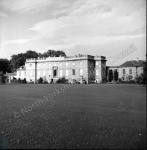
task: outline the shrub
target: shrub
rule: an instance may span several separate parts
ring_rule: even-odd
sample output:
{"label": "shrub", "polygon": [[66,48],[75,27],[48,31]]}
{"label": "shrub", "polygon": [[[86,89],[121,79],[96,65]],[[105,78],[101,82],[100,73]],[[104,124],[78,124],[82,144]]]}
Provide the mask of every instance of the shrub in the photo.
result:
{"label": "shrub", "polygon": [[21,79],[19,77],[17,81],[19,82],[17,83],[21,83]]}
{"label": "shrub", "polygon": [[119,78],[119,82],[123,81],[121,80],[123,79]]}
{"label": "shrub", "polygon": [[135,84],[135,81],[133,80],[127,81],[129,80],[122,80],[120,77],[119,80],[118,84],[126,84],[124,83],[129,84]]}
{"label": "shrub", "polygon": [[44,80],[40,77],[38,80],[38,84],[39,82],[41,84],[43,81]]}
{"label": "shrub", "polygon": [[128,81],[132,84],[135,84],[135,81],[133,80]]}
{"label": "shrub", "polygon": [[43,77],[43,82],[41,83],[46,84],[48,84],[48,82],[46,78],[47,77]]}
{"label": "shrub", "polygon": [[43,81],[43,84],[48,84],[48,82],[47,81]]}
{"label": "shrub", "polygon": [[27,83],[26,80],[26,79],[25,77],[22,81],[22,83]]}
{"label": "shrub", "polygon": [[145,79],[142,73],[141,75],[135,78],[136,79],[136,83],[144,84],[145,83]]}
{"label": "shrub", "polygon": [[67,83],[69,81],[64,77],[60,78],[55,82],[58,83]]}

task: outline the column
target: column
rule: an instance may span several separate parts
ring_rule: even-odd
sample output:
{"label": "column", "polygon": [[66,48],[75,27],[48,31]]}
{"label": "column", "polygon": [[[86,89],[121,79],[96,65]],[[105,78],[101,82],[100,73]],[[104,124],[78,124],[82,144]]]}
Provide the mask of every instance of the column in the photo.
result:
{"label": "column", "polygon": [[116,70],[112,70],[113,77],[112,81],[114,81],[114,71]]}

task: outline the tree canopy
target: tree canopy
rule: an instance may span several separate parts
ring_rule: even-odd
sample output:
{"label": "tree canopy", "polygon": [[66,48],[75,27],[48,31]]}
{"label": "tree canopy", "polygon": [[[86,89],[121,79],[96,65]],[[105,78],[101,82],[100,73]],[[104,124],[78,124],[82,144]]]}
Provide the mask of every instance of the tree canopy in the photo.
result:
{"label": "tree canopy", "polygon": [[0,59],[0,73],[2,70],[3,73],[10,72],[11,72],[11,68],[10,61],[7,59]]}
{"label": "tree canopy", "polygon": [[42,53],[38,53],[35,51],[30,50],[26,51],[26,53],[13,54],[11,57],[10,61],[7,59],[0,59],[0,71],[3,71],[4,73],[14,71],[20,67],[21,66],[25,65],[25,63],[26,59],[31,58],[36,58],[40,57],[41,58],[46,57],[44,58],[49,57],[53,57],[66,56],[66,54],[62,51],[58,50],[58,51],[53,50],[49,50],[46,52]]}

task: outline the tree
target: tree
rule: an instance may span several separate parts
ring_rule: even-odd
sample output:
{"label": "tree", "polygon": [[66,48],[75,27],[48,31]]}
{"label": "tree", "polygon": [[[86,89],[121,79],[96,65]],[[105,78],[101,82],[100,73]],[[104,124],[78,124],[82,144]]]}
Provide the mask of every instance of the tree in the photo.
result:
{"label": "tree", "polygon": [[142,82],[143,84],[147,84],[147,67],[146,69],[147,65],[147,62],[145,60],[144,62],[143,65],[144,63],[143,68],[143,72],[140,76],[141,79],[142,77]]}
{"label": "tree", "polygon": [[39,54],[38,53],[34,51],[29,50],[25,53],[24,54],[26,58],[38,58]]}
{"label": "tree", "polygon": [[109,70],[109,81],[110,83],[113,79],[113,74],[112,70]]}
{"label": "tree", "polygon": [[25,52],[27,53],[22,53],[15,55],[15,54],[11,56],[11,59],[10,59],[12,70],[14,71],[20,67],[21,66],[25,65],[26,59],[29,58],[37,58],[38,57],[38,53],[34,51],[28,50],[30,51]]}
{"label": "tree", "polygon": [[50,57],[48,56],[53,57],[66,56],[66,55],[63,51],[57,50],[59,51],[51,50],[47,50],[49,51],[45,52],[42,54],[39,53],[41,57]]}
{"label": "tree", "polygon": [[62,51],[48,50],[48,51],[43,53],[43,54],[35,52],[36,51],[29,50],[25,53],[15,54],[11,56],[11,57],[10,61],[12,70],[14,71],[20,67],[21,66],[25,65],[26,59],[31,58],[36,58],[41,57],[39,58],[46,57],[50,57],[48,56],[53,57],[66,56],[66,54]]}
{"label": "tree", "polygon": [[3,73],[10,72],[11,72],[11,68],[10,61],[7,59],[0,59],[0,73],[2,70]]}
{"label": "tree", "polygon": [[118,79],[118,73],[116,69],[114,72],[114,80],[117,81]]}
{"label": "tree", "polygon": [[11,56],[11,59],[10,59],[12,70],[14,71],[19,68],[19,67],[24,65],[26,60],[26,58],[24,54],[22,52],[21,54],[15,55],[15,54]]}

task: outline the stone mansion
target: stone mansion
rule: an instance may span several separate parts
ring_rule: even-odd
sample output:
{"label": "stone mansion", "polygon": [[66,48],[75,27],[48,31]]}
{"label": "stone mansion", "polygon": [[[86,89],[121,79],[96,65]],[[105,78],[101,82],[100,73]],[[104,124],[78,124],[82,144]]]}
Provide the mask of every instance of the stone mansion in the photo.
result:
{"label": "stone mansion", "polygon": [[[79,54],[79,55],[72,56],[58,57],[38,58],[34,58],[26,59],[25,65],[17,69],[17,71],[13,73],[6,73],[5,75],[7,78],[7,82],[11,83],[11,80],[14,78],[23,80],[25,78],[27,82],[32,82],[36,83],[39,78],[43,78],[43,80],[48,82],[49,84],[51,80],[55,83],[58,79],[63,77],[63,76],[67,79],[69,83],[73,83],[75,81],[81,82],[82,84],[83,79],[87,83],[91,83],[95,82],[98,83],[102,83],[114,81],[118,81],[118,79],[125,81],[135,80],[136,77],[141,75],[144,71],[144,66],[145,64],[143,60],[137,60],[139,61],[134,60],[128,61],[119,66],[106,66],[106,57],[102,56],[83,55]],[[110,73],[113,74],[111,80],[110,77]],[[117,79],[115,79],[115,75],[117,72]]]}
{"label": "stone mansion", "polygon": [[15,77],[18,78],[22,79],[26,78],[27,83],[32,81],[35,82],[41,77],[45,80],[49,82],[50,82],[51,78],[54,82],[58,79],[64,76],[68,81],[72,83],[74,79],[75,80],[80,82],[81,79],[83,79],[88,83],[95,81],[99,83],[102,82],[106,82],[106,57],[102,56],[98,56],[84,55],[78,54],[80,55],[61,57],[56,57],[40,58],[36,58],[26,59],[25,66],[21,67],[18,69]]}

